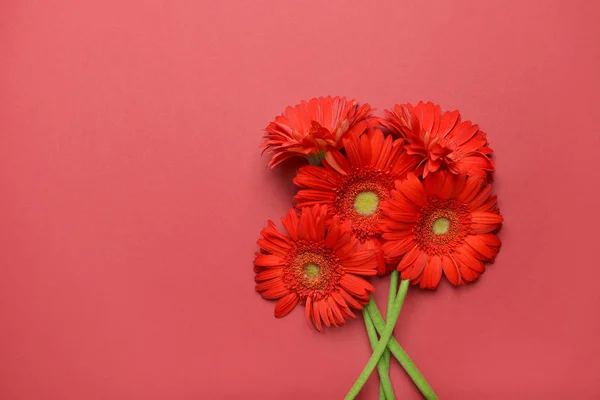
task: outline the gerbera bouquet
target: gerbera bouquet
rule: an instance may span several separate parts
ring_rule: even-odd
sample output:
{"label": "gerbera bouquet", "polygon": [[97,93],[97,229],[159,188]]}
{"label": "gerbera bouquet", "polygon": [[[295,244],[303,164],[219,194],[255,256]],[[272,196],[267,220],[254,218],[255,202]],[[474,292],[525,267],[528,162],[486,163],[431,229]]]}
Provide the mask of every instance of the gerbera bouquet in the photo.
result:
{"label": "gerbera bouquet", "polygon": [[[373,354],[345,398],[354,399],[372,372],[377,368],[380,379],[380,399],[395,399],[389,376],[390,357],[397,359],[426,399],[437,399],[435,392],[393,336],[393,331],[410,284],[423,289],[436,289],[443,275],[455,286],[472,283],[485,271],[485,263],[493,262],[500,248],[500,241],[496,235],[503,223],[491,187],[494,165],[485,133],[469,121],[462,121],[458,111],[442,112],[440,106],[430,103],[396,105],[381,118],[373,116],[371,107],[340,97],[315,98],[287,109],[267,126],[262,146],[271,156],[269,166],[273,167],[292,157],[304,157],[309,164],[299,169],[293,182],[299,187],[292,207],[281,221],[282,230],[272,221],[262,230],[254,263],[256,289],[264,299],[276,300],[275,317],[283,317],[300,304],[304,306],[307,323],[320,331],[323,327],[340,326],[361,310]],[[374,290],[368,279],[387,277],[391,280],[385,321],[371,295]]]}

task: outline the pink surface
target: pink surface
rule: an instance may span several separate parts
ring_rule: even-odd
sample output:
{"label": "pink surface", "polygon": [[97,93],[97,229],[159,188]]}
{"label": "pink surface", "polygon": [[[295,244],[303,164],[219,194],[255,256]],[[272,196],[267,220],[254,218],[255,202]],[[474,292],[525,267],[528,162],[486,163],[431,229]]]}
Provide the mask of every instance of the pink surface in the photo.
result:
{"label": "pink surface", "polygon": [[[598,109],[600,85],[599,5],[592,1],[383,1],[372,4],[361,1],[105,1],[2,1],[0,14],[0,399],[340,399],[356,378],[370,354],[361,319],[320,334],[307,328],[301,308],[280,321],[273,318],[274,303],[263,300],[254,292],[252,262],[257,236],[267,219],[280,217],[290,205],[294,167],[269,171],[257,148],[264,126],[287,105],[316,95],[344,95],[368,102],[380,110],[402,101],[434,100],[447,109],[457,109],[487,131],[498,161],[495,188],[506,223],[501,235],[504,245],[497,261],[477,284],[456,290],[445,282],[434,294],[410,290],[396,335],[443,399],[600,399],[600,351],[598,234]],[[396,364],[391,375],[399,399],[418,399],[418,393]],[[360,398],[377,398],[377,380],[371,379]],[[387,281],[376,282],[380,303],[386,301]]]}

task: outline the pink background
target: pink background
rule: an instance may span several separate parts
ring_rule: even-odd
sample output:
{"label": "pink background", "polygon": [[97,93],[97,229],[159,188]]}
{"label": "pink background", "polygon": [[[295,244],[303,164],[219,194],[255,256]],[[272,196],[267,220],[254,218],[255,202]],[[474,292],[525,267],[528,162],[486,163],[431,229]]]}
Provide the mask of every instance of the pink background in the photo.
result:
{"label": "pink background", "polygon": [[[356,98],[381,110],[397,102],[436,101],[447,109],[458,109],[487,132],[497,157],[496,189],[506,223],[501,235],[504,245],[497,261],[477,284],[457,290],[445,283],[434,293],[410,290],[396,335],[443,399],[600,399],[600,350],[598,233],[599,135],[597,122],[600,85],[599,6],[591,0],[431,1],[215,1],[11,1],[0,4],[0,399],[341,399],[370,356],[362,320],[320,334],[307,328],[301,308],[279,321],[273,317],[274,303],[263,300],[254,292],[252,260],[258,233],[268,218],[278,218],[290,205],[295,164],[272,172],[257,148],[264,126],[287,105],[312,96],[338,94]],[[391,375],[399,399],[418,399],[418,392],[396,364]],[[371,379],[360,398],[376,399],[377,379]],[[378,301],[385,302],[387,281],[378,281]]]}

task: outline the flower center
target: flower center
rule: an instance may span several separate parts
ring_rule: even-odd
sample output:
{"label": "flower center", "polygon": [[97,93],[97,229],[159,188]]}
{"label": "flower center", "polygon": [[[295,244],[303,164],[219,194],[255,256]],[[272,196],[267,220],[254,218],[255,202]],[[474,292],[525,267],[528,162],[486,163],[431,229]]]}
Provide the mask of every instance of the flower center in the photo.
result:
{"label": "flower center", "polygon": [[438,235],[442,235],[447,234],[450,228],[450,221],[448,218],[442,217],[441,218],[437,218],[433,223],[432,228],[434,234]]}
{"label": "flower center", "polygon": [[447,254],[453,251],[458,245],[462,244],[469,231],[471,224],[471,218],[470,213],[466,206],[458,203],[451,199],[447,200],[441,200],[437,198],[429,198],[428,203],[421,211],[419,218],[413,229],[414,238],[421,248],[430,255],[438,255]]}
{"label": "flower center", "polygon": [[319,277],[321,270],[321,269],[317,264],[311,263],[307,263],[304,267],[304,274],[305,278],[310,279],[314,279]]}
{"label": "flower center", "polygon": [[349,220],[353,234],[357,239],[364,241],[371,237],[378,235],[377,225],[381,214],[379,203],[388,199],[394,187],[394,175],[384,171],[376,170],[366,167],[360,170],[355,169],[338,180],[335,191],[334,212],[343,220]]}
{"label": "flower center", "polygon": [[378,205],[379,201],[377,194],[371,191],[364,191],[357,194],[354,201],[354,208],[358,214],[365,216],[373,215],[377,210]]}
{"label": "flower center", "polygon": [[305,302],[307,297],[312,297],[315,301],[329,296],[334,291],[339,282],[340,277],[344,274],[344,270],[338,258],[331,247],[325,245],[324,241],[316,242],[307,242],[301,241],[291,248],[286,257],[286,265],[283,272],[283,280],[286,287],[296,292],[299,296],[302,302]]}

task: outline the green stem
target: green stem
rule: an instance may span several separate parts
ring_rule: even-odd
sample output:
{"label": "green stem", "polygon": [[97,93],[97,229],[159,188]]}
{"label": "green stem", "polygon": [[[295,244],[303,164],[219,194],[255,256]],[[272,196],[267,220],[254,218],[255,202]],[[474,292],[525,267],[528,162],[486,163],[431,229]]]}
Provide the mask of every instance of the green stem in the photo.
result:
{"label": "green stem", "polygon": [[381,335],[380,340],[373,350],[373,353],[367,364],[346,396],[344,400],[351,400],[356,397],[366,382],[368,378],[373,371],[386,348],[390,339],[401,309],[409,284],[409,280],[402,280],[400,287],[399,292],[395,300],[393,301],[391,315],[380,335]]}
{"label": "green stem", "polygon": [[[404,369],[413,381],[422,394],[425,399],[430,400],[438,400],[438,397],[430,386],[425,378],[418,369],[407,354],[395,339],[392,337],[388,344],[388,348]],[[366,308],[377,331],[381,334],[387,326],[374,302],[371,298],[371,302],[366,307]]]}
{"label": "green stem", "polygon": [[[389,289],[387,309],[386,320],[390,319],[393,301],[396,298],[398,285],[398,276],[399,274],[397,270],[394,270],[390,275],[390,284]],[[390,352],[388,348],[386,348],[383,355],[384,364],[389,376],[390,356]],[[386,400],[381,397],[381,387],[380,390],[380,400]],[[383,384],[383,381],[380,382],[380,388]]]}
{"label": "green stem", "polygon": [[[386,400],[395,400],[395,398],[389,377],[389,371],[386,367],[384,361],[382,357],[377,364],[378,371],[380,378],[381,385],[380,386],[380,399]],[[363,315],[369,338],[372,349],[374,349],[378,343],[378,339],[376,331],[373,323],[371,319],[367,310],[363,308]]]}

